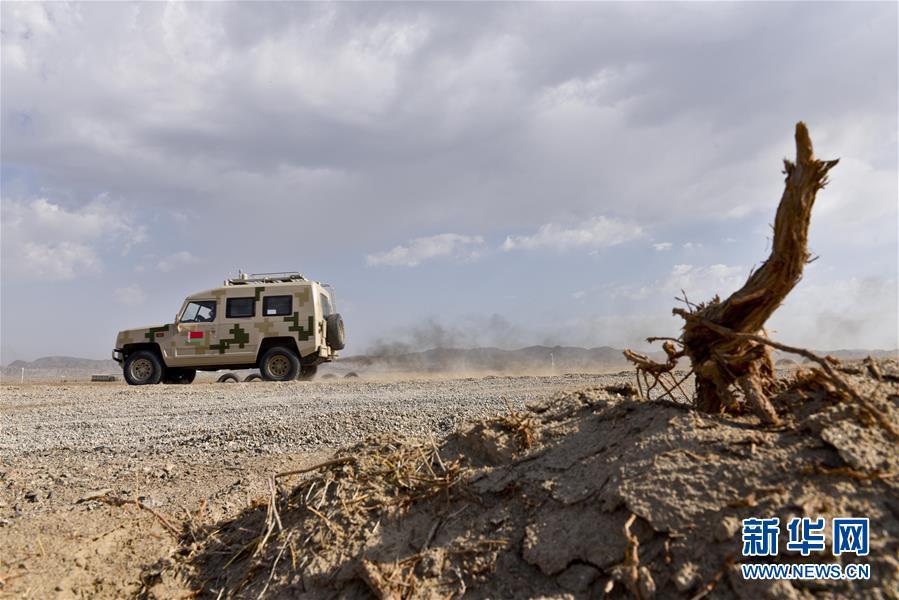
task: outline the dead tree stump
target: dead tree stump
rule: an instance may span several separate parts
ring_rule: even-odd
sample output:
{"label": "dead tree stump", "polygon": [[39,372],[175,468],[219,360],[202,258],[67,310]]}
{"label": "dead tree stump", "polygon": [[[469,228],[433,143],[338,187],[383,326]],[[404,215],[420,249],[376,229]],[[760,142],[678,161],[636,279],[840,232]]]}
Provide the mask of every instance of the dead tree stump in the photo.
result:
{"label": "dead tree stump", "polygon": [[682,340],[684,354],[689,357],[694,367],[698,409],[710,412],[719,412],[734,403],[733,386],[738,387],[754,411],[766,422],[778,423],[777,415],[768,399],[775,385],[774,367],[767,346],[754,341],[728,335],[709,327],[709,322],[737,333],[759,333],[768,319],[800,280],[809,256],[807,245],[811,212],[817,192],[826,185],[828,172],[839,160],[822,161],[815,158],[807,127],[802,121],[796,125],[796,163],[785,159],[785,189],[776,214],[771,254],[761,267],[752,273],[743,287],[723,301],[715,300],[694,310],[674,309],[675,313],[685,318]]}
{"label": "dead tree stump", "polygon": [[737,390],[757,415],[767,423],[778,423],[779,419],[769,399],[774,391],[776,380],[768,345],[740,334],[760,334],[765,323],[801,278],[804,267],[809,259],[807,244],[811,212],[817,192],[825,186],[828,172],[839,160],[822,161],[815,158],[807,127],[800,121],[796,126],[796,163],[785,159],[785,189],[776,214],[771,254],[761,267],[752,273],[742,288],[723,301],[716,297],[709,303],[674,309],[674,313],[686,319],[679,341],[683,349],[676,356],[687,356],[692,362],[696,388],[695,402],[698,409],[715,413],[734,408],[739,401]]}

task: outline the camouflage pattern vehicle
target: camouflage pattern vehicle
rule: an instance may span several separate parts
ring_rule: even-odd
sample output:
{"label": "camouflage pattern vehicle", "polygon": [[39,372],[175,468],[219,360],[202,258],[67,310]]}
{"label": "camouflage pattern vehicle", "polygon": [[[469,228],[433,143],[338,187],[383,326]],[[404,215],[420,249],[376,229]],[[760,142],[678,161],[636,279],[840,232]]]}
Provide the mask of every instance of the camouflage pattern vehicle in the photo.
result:
{"label": "camouflage pattern vehicle", "polygon": [[328,286],[308,280],[298,273],[276,273],[272,274],[246,275],[224,281],[224,286],[191,294],[184,301],[174,323],[120,331],[117,337],[112,356],[122,366],[124,377],[129,384],[192,383],[198,370],[243,369],[258,367],[262,378],[272,381],[285,381],[300,378],[312,378],[319,364],[337,359],[337,352],[344,348],[344,326],[341,316],[335,312],[333,296]]}

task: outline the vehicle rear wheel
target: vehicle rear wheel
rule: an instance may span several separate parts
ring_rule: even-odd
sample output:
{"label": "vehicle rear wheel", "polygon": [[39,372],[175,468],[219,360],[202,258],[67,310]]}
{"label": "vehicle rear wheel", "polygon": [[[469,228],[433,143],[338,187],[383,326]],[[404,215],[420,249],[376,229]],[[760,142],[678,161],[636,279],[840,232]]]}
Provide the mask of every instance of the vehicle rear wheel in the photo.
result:
{"label": "vehicle rear wheel", "polygon": [[235,383],[239,382],[239,378],[233,373],[225,373],[217,379],[217,383]]}
{"label": "vehicle rear wheel", "polygon": [[260,380],[262,380],[262,376],[260,374],[256,373],[252,373],[244,378],[244,382],[250,382]]}
{"label": "vehicle rear wheel", "polygon": [[123,373],[125,380],[131,385],[138,385],[155,384],[159,383],[162,378],[164,369],[159,357],[153,352],[146,350],[139,350],[128,355],[124,362]]}
{"label": "vehicle rear wheel", "polygon": [[296,379],[300,372],[300,363],[298,358],[294,352],[287,348],[280,346],[276,346],[265,352],[260,361],[259,367],[261,376],[266,380],[271,381],[288,381]]}
{"label": "vehicle rear wheel", "polygon": [[166,370],[165,376],[163,379],[163,383],[170,384],[189,384],[193,382],[196,376],[196,369],[190,368],[171,368]]}

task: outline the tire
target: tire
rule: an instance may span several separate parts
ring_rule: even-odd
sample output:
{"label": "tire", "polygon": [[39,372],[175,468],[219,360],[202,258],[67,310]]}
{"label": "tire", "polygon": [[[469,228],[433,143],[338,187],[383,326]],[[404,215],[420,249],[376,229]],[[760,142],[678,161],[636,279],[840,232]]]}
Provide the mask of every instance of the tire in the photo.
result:
{"label": "tire", "polygon": [[288,381],[297,379],[300,372],[300,364],[299,359],[294,352],[287,348],[282,346],[276,346],[265,352],[261,359],[259,364],[260,374],[262,378],[268,381]]}
{"label": "tire", "polygon": [[298,379],[303,380],[311,380],[315,375],[317,371],[317,365],[302,365],[300,371]]}
{"label": "tire", "polygon": [[218,383],[235,383],[239,382],[239,378],[235,374],[231,373],[226,373],[219,377],[217,380]]}
{"label": "tire", "polygon": [[244,378],[244,382],[251,382],[263,379],[261,375],[257,373],[252,373]]}
{"label": "tire", "polygon": [[155,384],[159,383],[163,376],[164,368],[158,356],[153,352],[146,350],[142,350],[131,353],[125,360],[123,367],[123,372],[125,380],[131,385],[140,385]]}
{"label": "tire", "polygon": [[345,335],[343,319],[340,314],[335,313],[325,317],[327,328],[326,341],[329,347],[333,350],[342,350],[345,346]]}
{"label": "tire", "polygon": [[359,378],[359,376],[356,372],[352,372],[352,371],[344,375],[345,380],[346,379],[355,378]]}
{"label": "tire", "polygon": [[190,368],[173,368],[167,369],[162,383],[171,384],[191,384],[194,380],[196,376],[196,369]]}

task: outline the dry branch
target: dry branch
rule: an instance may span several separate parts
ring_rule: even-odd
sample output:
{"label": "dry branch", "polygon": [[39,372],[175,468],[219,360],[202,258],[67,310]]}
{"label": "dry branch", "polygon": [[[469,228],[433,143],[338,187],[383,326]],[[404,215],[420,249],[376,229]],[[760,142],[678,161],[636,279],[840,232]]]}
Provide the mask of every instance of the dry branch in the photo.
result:
{"label": "dry branch", "polygon": [[164,528],[176,538],[180,538],[180,531],[164,516],[159,512],[137,499],[132,500],[105,495],[97,497],[91,499],[97,501],[110,505],[120,507],[127,506],[134,506],[151,514],[162,524]]}

